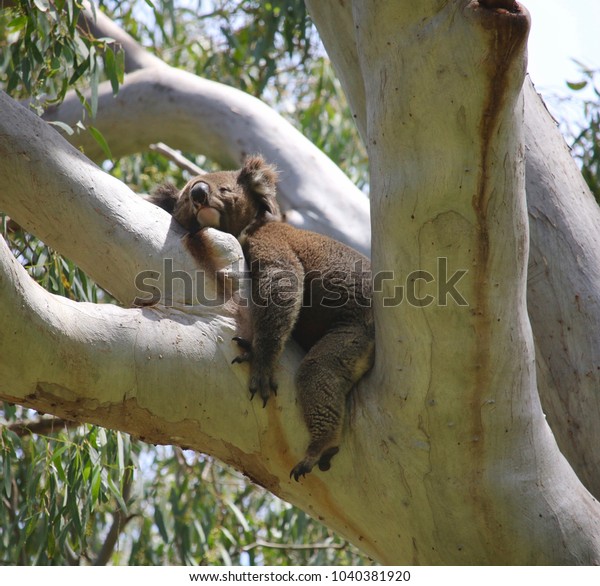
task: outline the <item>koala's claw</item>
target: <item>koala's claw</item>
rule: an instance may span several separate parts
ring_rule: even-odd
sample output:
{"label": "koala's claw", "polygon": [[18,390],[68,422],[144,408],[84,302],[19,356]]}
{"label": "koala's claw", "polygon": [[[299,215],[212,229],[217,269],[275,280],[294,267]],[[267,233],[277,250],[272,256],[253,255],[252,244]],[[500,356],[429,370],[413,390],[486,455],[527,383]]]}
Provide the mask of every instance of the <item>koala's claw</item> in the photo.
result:
{"label": "koala's claw", "polygon": [[297,482],[301,477],[305,477],[312,469],[316,464],[321,471],[326,471],[330,469],[331,465],[331,460],[339,451],[339,446],[334,446],[323,451],[317,461],[315,457],[307,456],[293,468],[290,474],[290,478],[294,478]]}
{"label": "koala's claw", "polygon": [[244,350],[247,351],[251,351],[252,347],[252,345],[250,341],[245,338],[243,338],[239,336],[235,336],[231,339],[234,341]]}
{"label": "koala's claw", "polygon": [[256,374],[251,376],[249,389],[251,394],[251,400],[258,391],[263,401],[263,408],[266,407],[269,398],[272,394],[276,396],[277,394],[278,385],[272,375],[268,374]]}
{"label": "koala's claw", "polygon": [[[254,397],[258,390],[259,389],[254,388],[250,388],[250,400],[252,401]],[[261,396],[263,400],[263,408],[265,408],[267,404],[268,397],[266,398],[264,397],[262,393],[261,392]]]}
{"label": "koala's claw", "polygon": [[301,477],[305,477],[305,475],[311,471],[313,466],[307,463],[306,460],[302,460],[291,470],[290,475],[290,479],[292,476],[297,483]]}
{"label": "koala's claw", "polygon": [[271,368],[253,364],[253,358],[252,343],[248,339],[238,336],[236,336],[231,339],[236,342],[243,352],[232,360],[232,364],[237,363],[252,362],[249,388],[250,394],[250,401],[258,391],[263,401],[263,408],[265,407],[271,394],[277,395],[277,391],[278,385],[271,373]]}
{"label": "koala's claw", "polygon": [[250,341],[244,338],[236,336],[231,339],[236,342],[243,352],[232,360],[232,364],[239,363],[247,362],[251,361],[252,355],[252,345]]}

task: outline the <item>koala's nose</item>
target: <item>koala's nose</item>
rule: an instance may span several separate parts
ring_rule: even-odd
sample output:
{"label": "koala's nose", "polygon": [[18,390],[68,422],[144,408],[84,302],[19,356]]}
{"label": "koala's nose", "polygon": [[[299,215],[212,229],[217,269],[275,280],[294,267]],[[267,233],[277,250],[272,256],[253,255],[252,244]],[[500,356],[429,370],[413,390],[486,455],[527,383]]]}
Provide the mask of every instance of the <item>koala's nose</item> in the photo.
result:
{"label": "koala's nose", "polygon": [[208,184],[202,181],[197,183],[191,188],[190,192],[190,196],[193,202],[197,204],[202,205],[206,204],[208,200],[209,188]]}

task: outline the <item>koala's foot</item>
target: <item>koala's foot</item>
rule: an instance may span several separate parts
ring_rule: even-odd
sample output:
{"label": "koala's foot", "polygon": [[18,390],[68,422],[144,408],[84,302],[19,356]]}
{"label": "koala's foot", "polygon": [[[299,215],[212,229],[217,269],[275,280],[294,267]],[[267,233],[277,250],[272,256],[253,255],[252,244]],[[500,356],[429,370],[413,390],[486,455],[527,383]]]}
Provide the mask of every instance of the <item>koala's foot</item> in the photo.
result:
{"label": "koala's foot", "polygon": [[311,472],[311,471],[316,464],[322,472],[330,469],[332,457],[340,451],[338,445],[327,449],[319,456],[307,456],[294,467],[290,473],[290,478],[294,478],[297,482],[302,477]]}
{"label": "koala's foot", "polygon": [[294,477],[294,480],[298,482],[301,476],[302,478],[311,471],[314,466],[314,462],[310,459],[305,458],[301,461],[291,470],[290,474],[290,478]]}
{"label": "koala's foot", "polygon": [[251,401],[257,392],[258,392],[263,402],[263,408],[266,407],[267,402],[271,395],[277,395],[278,385],[270,370],[260,369],[252,370],[251,373],[249,389],[251,394]]}

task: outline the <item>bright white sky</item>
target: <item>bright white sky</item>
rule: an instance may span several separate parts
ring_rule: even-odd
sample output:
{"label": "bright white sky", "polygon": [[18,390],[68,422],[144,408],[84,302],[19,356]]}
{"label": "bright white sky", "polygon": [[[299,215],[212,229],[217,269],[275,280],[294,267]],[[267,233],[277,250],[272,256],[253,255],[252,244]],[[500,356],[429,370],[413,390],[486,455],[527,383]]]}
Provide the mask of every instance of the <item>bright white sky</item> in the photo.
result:
{"label": "bright white sky", "polygon": [[[550,109],[559,120],[564,118],[567,113],[558,111],[565,105],[556,100],[551,99],[551,95],[567,96],[572,94],[565,85],[566,81],[581,81],[582,77],[573,59],[583,62],[590,69],[600,69],[600,0],[519,0],[531,13],[532,25],[528,46],[529,52],[529,72],[538,92],[542,94]],[[590,97],[591,93],[585,93],[586,97]]]}

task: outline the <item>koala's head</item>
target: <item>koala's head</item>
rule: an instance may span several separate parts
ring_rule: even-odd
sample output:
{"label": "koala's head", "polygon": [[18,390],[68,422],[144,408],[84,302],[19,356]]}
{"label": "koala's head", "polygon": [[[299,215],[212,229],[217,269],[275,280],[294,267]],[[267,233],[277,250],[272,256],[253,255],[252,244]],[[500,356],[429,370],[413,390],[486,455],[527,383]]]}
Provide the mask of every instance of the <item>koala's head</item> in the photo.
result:
{"label": "koala's head", "polygon": [[163,185],[155,191],[149,200],[172,214],[176,221],[189,231],[194,232],[204,227],[213,227],[238,237],[245,231],[270,220],[281,220],[281,215],[276,199],[276,188],[277,174],[274,167],[265,163],[261,156],[252,156],[247,158],[242,169],[235,171],[214,172],[192,178],[180,192],[173,185]]}

